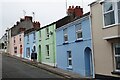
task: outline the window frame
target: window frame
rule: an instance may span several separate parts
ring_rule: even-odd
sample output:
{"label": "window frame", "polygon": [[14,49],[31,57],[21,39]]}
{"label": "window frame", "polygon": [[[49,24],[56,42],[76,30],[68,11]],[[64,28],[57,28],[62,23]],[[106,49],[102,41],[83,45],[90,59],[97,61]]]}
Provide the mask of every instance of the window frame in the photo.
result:
{"label": "window frame", "polygon": [[[26,57],[29,58],[30,58],[30,47],[27,47],[26,50]],[[29,49],[29,54],[28,52]]]}
{"label": "window frame", "polygon": [[[67,66],[68,68],[72,68],[73,62],[72,61],[72,52],[71,51],[67,51]],[[69,53],[71,56],[71,57],[69,57]],[[68,62],[71,61],[71,64]]]}
{"label": "window frame", "polygon": [[116,57],[120,57],[120,55],[116,55],[115,52],[116,45],[120,45],[120,43],[114,43],[113,46],[114,60],[114,71],[119,72],[120,72],[120,69],[117,69],[116,65],[117,61],[116,63]]}
{"label": "window frame", "polygon": [[[83,34],[82,36],[83,33],[82,31],[82,27],[81,23],[75,25],[76,34],[76,39],[78,40],[82,40],[83,38]],[[80,38],[78,38],[78,34],[80,34],[81,33],[82,37]],[[78,26],[76,25],[80,25],[80,27],[81,29],[76,29]]]}
{"label": "window frame", "polygon": [[39,32],[39,40],[41,40],[41,29]]}
{"label": "window frame", "polygon": [[[108,28],[113,26],[118,25],[120,24],[118,21],[118,11],[117,2],[112,1],[114,2],[112,3],[113,5],[113,9],[109,11],[105,12],[104,10],[104,6],[105,0],[104,3],[102,5],[102,10],[103,22],[103,28]],[[105,24],[105,19],[104,15],[110,13],[111,12],[114,11],[114,15],[115,23],[114,24],[106,25]]]}
{"label": "window frame", "polygon": [[47,27],[46,30],[46,38],[49,38],[49,27]]}
{"label": "window frame", "polygon": [[36,40],[36,35],[34,31],[33,34],[33,40]]}
{"label": "window frame", "polygon": [[[68,29],[66,28],[64,29],[63,30],[63,35],[64,43],[68,43]],[[67,38],[67,40],[64,39]],[[65,32],[66,29],[66,34]]]}
{"label": "window frame", "polygon": [[49,56],[50,56],[50,49],[49,45],[46,45],[46,55]]}

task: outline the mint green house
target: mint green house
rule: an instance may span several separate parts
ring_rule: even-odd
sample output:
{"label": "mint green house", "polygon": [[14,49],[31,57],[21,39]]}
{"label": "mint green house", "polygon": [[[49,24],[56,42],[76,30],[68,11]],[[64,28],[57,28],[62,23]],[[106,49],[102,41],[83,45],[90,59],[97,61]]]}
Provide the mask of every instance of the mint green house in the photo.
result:
{"label": "mint green house", "polygon": [[50,24],[41,28],[38,30],[37,30],[36,34],[37,38],[37,42],[36,43],[38,55],[37,56],[37,60],[38,62],[52,66],[56,66],[56,34],[55,33],[56,25],[57,24],[53,23],[51,24]]}

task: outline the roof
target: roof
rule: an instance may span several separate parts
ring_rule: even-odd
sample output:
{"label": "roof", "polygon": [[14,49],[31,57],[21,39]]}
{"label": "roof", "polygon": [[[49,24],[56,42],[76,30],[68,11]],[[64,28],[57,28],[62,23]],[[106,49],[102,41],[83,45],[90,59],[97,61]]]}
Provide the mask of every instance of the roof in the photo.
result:
{"label": "roof", "polygon": [[33,31],[36,31],[38,29],[32,28],[29,29],[24,32],[24,34],[27,34]]}

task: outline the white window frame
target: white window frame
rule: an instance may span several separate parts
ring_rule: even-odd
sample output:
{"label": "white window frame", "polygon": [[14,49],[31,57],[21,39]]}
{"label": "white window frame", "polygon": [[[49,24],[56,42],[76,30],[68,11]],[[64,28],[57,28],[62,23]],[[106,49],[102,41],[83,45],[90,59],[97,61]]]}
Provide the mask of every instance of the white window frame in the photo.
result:
{"label": "white window frame", "polygon": [[[104,3],[102,4],[102,12],[103,12],[103,28],[113,27],[112,26],[119,25],[120,23],[118,22],[118,7],[117,7],[117,2],[114,1],[114,0],[111,1],[115,3],[113,3],[113,10],[110,10],[110,11],[104,12]],[[114,11],[114,18],[115,18],[115,23],[110,25],[107,25],[105,26],[105,18],[104,17],[104,15],[110,12]],[[105,1],[104,1],[105,2]]]}
{"label": "white window frame", "polygon": [[46,55],[49,56],[50,56],[50,50],[49,52],[50,48],[49,45],[46,45]]}
{"label": "white window frame", "polygon": [[[68,29],[66,27],[63,31],[64,35],[63,40],[64,38],[64,43],[68,43],[68,33],[67,35],[68,31],[67,32],[66,34],[65,31],[66,30]],[[67,37],[67,41],[66,42],[65,37]]]}
{"label": "white window frame", "polygon": [[[71,51],[67,51],[67,61],[68,65],[67,63],[68,67],[67,65],[68,68],[72,68],[72,63],[73,65],[72,60],[72,52]],[[71,61],[71,66],[69,63],[70,59]],[[69,57],[69,54],[71,54],[71,57]]]}
{"label": "white window frame", "polygon": [[49,38],[49,27],[47,27],[46,30],[46,38]]}
{"label": "white window frame", "polygon": [[39,32],[39,40],[41,40],[41,29]]}
{"label": "white window frame", "polygon": [[36,38],[36,35],[34,31],[33,33],[33,40],[37,39]]}
{"label": "white window frame", "polygon": [[118,72],[120,72],[120,68],[119,70],[117,69],[116,68],[116,57],[120,57],[120,55],[116,55],[115,52],[115,46],[119,44],[120,44],[120,43],[114,43],[113,46],[114,58],[114,70]]}
{"label": "white window frame", "polygon": [[[83,34],[81,38],[78,38],[78,34],[81,33],[82,35],[82,27],[80,22],[80,25],[81,29],[77,30],[76,31],[76,39],[78,40],[82,40],[83,38]],[[77,25],[79,25],[78,23]],[[76,28],[76,27],[75,26],[75,28]]]}

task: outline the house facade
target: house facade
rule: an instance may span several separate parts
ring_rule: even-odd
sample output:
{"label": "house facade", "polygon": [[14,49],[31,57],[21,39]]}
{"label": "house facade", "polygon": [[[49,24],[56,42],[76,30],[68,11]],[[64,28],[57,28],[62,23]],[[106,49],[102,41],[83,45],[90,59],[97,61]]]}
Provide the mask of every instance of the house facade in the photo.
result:
{"label": "house facade", "polygon": [[27,30],[24,32],[24,58],[30,60],[31,60],[31,56],[32,50],[37,53],[36,46],[36,32],[35,34],[36,30],[35,28],[32,28]]}
{"label": "house facade", "polygon": [[11,55],[15,55],[15,56],[23,58],[21,57],[23,57],[24,49],[24,31],[22,31],[22,32],[14,36],[12,36],[11,41],[12,39],[12,44],[11,51],[12,49],[11,54]]}
{"label": "house facade", "polygon": [[91,18],[92,35],[93,50],[95,63],[94,62],[95,70],[95,77],[120,77],[120,46],[120,1],[118,0],[98,0],[90,4]]}
{"label": "house facade", "polygon": [[36,45],[37,45],[38,58],[38,62],[40,62],[44,64],[46,64],[52,66],[56,66],[56,46],[55,48],[56,44],[56,39],[55,41],[56,37],[55,31],[56,27],[56,25],[57,24],[53,23],[48,25],[44,27],[43,27],[38,30],[37,29],[36,35],[37,33],[37,41]]}
{"label": "house facade", "polygon": [[91,35],[90,20],[89,13],[87,13],[85,14],[81,17],[65,25],[64,25],[59,28],[57,28],[56,33],[56,47],[57,63],[57,67],[60,68],[80,74],[81,76],[88,77],[93,77],[94,73],[93,64],[93,56],[91,42]]}

